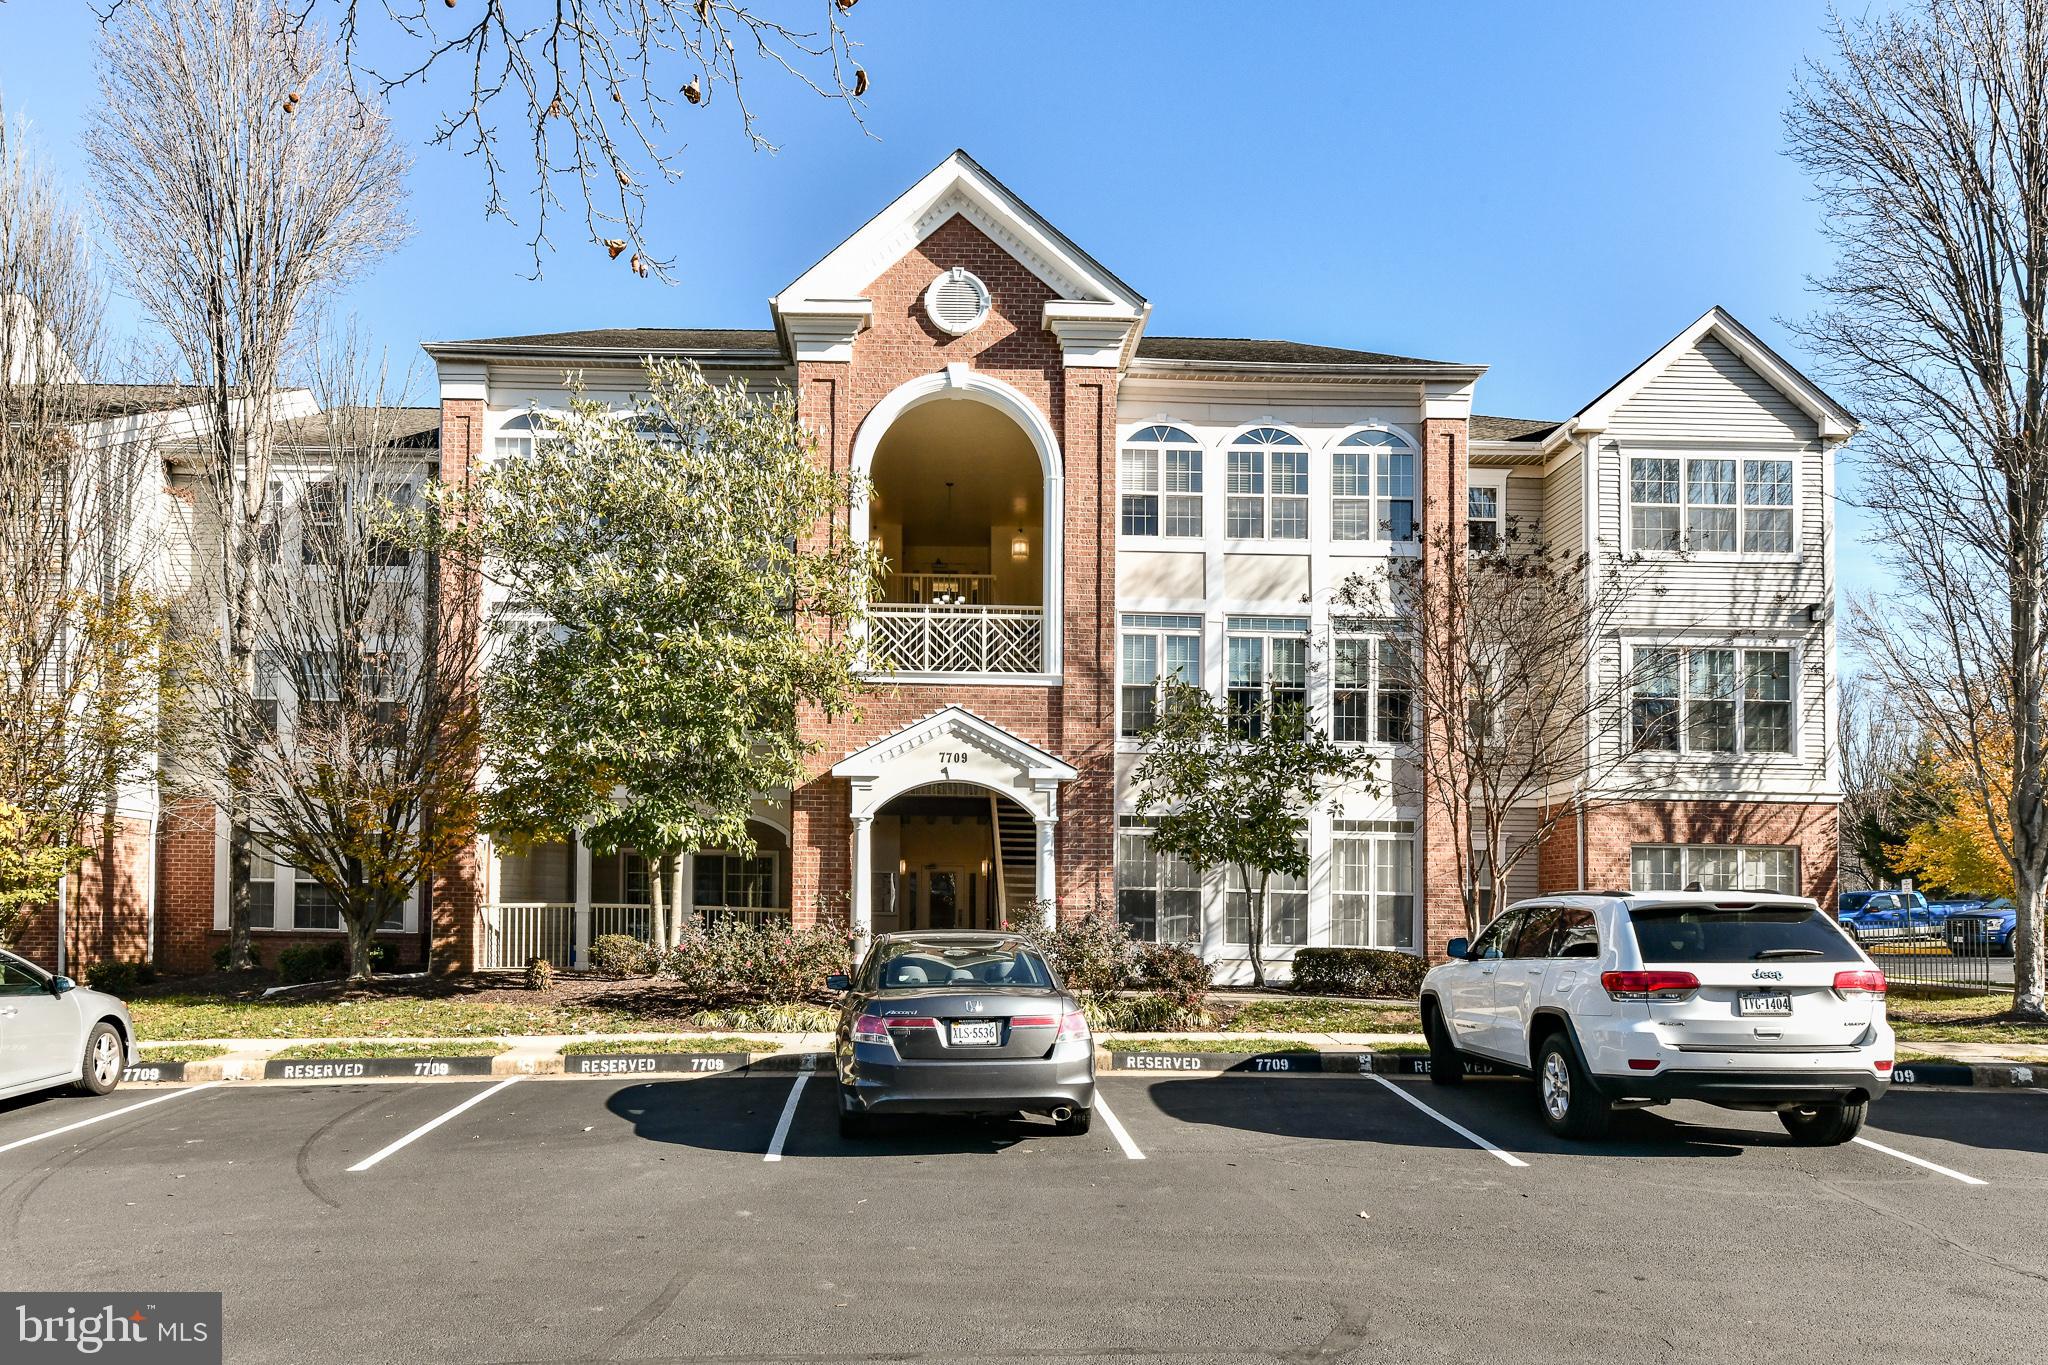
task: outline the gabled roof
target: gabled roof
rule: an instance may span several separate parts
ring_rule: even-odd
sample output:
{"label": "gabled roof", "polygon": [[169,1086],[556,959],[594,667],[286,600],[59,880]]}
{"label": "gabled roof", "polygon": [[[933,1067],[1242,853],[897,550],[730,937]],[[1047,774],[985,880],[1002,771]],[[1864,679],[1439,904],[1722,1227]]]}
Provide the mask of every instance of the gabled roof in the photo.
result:
{"label": "gabled roof", "polygon": [[1823,439],[1847,439],[1859,426],[1853,415],[1785,360],[1718,304],[1707,312],[1559,426],[1545,442],[1547,448],[1579,435],[1606,431],[1615,413],[1677,360],[1712,335],[1779,392],[1814,419]]}
{"label": "gabled roof", "polygon": [[833,777],[852,778],[875,777],[889,761],[940,737],[959,738],[1001,755],[1035,777],[1068,781],[1077,778],[1077,770],[1047,751],[982,718],[964,707],[953,703],[877,739],[836,763],[831,770]]}
{"label": "gabled roof", "polygon": [[1561,424],[1553,419],[1528,419],[1474,414],[1469,418],[1468,439],[1473,442],[1519,443],[1539,444]]}
{"label": "gabled roof", "polygon": [[522,355],[573,357],[681,357],[722,364],[785,364],[785,354],[777,334],[771,329],[619,327],[424,343],[424,348],[434,357],[487,355],[513,357]]}
{"label": "gabled roof", "polygon": [[1147,311],[1146,299],[1057,229],[960,149],[955,151],[770,300],[776,314],[820,302],[842,302],[859,297],[883,271],[956,214],[962,215],[1014,255],[1061,299],[1109,304],[1135,317]]}

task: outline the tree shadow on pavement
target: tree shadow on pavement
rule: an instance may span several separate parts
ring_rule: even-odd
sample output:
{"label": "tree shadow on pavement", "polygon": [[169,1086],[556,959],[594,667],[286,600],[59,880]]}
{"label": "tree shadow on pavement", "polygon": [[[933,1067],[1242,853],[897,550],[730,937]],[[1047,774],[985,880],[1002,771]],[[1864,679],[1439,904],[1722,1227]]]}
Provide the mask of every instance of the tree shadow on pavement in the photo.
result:
{"label": "tree shadow on pavement", "polygon": [[[621,1089],[607,1099],[606,1110],[633,1125],[635,1135],[647,1140],[717,1151],[766,1155],[796,1079],[785,1073],[650,1082]],[[904,1156],[914,1158],[950,1154],[993,1155],[1037,1139],[1056,1140],[1050,1122],[1042,1120],[965,1119],[942,1116],[905,1116],[882,1119],[870,1135],[851,1140],[838,1134],[834,1080],[829,1072],[810,1074],[781,1149],[788,1158]]]}
{"label": "tree shadow on pavement", "polygon": [[1946,1141],[1974,1148],[2048,1155],[2048,1093],[2006,1090],[1985,1092],[1893,1090],[1871,1106],[1867,1132],[1881,1142],[1882,1132]]}

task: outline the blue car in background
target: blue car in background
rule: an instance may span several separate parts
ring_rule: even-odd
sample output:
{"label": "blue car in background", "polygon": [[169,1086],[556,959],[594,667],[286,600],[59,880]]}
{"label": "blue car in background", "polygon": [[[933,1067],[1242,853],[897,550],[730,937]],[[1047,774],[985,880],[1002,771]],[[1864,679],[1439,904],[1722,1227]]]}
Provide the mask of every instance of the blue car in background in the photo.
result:
{"label": "blue car in background", "polygon": [[1859,944],[1866,945],[1920,939],[1940,939],[1946,912],[1929,904],[1924,894],[1917,891],[1876,890],[1843,892],[1838,902],[1838,922]]}
{"label": "blue car in background", "polygon": [[1998,898],[1993,900],[1955,903],[1943,922],[1942,937],[1950,953],[1956,956],[2012,955],[2017,917],[2016,907],[2008,898]]}

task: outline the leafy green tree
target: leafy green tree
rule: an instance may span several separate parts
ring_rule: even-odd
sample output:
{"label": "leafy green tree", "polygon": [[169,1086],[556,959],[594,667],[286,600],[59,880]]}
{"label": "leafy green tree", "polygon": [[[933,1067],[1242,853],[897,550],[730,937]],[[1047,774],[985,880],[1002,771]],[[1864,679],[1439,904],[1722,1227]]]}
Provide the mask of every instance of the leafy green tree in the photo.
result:
{"label": "leafy green tree", "polygon": [[648,395],[624,415],[578,393],[526,452],[486,467],[469,490],[439,493],[443,547],[506,592],[483,677],[486,825],[512,842],[580,836],[599,853],[634,847],[659,869],[650,879],[654,939],[673,943],[682,925],[664,906],[679,854],[695,846],[751,847],[746,821],[754,797],[806,781],[809,747],[799,735],[799,715],[849,711],[858,692],[856,631],[881,566],[875,549],[824,535],[857,490],[818,459],[787,390],[767,396],[710,384],[692,365],[650,362]]}
{"label": "leafy green tree", "polygon": [[1262,955],[1268,883],[1272,875],[1306,876],[1310,866],[1303,829],[1309,810],[1326,789],[1347,784],[1378,795],[1373,756],[1329,739],[1299,706],[1275,705],[1254,715],[1231,710],[1206,691],[1169,678],[1157,718],[1142,736],[1143,753],[1134,775],[1135,811],[1153,824],[1152,847],[1200,866],[1233,869],[1247,898],[1249,956],[1255,985],[1265,985]]}

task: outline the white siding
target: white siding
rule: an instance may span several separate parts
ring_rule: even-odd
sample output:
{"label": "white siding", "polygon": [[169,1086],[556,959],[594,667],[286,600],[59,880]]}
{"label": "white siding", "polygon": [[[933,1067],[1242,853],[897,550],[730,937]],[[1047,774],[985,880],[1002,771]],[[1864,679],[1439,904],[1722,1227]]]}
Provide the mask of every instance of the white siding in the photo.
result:
{"label": "white siding", "polygon": [[1607,433],[1613,437],[1644,436],[1738,442],[1746,440],[1776,443],[1813,441],[1819,436],[1816,422],[1715,338],[1709,335],[1671,364],[1614,414]]}

